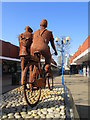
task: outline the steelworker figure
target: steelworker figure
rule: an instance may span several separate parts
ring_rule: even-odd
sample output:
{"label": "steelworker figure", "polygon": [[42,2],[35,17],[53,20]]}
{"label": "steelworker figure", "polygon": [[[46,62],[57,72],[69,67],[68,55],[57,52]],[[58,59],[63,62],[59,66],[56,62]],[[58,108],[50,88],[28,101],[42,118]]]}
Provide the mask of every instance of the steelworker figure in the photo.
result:
{"label": "steelworker figure", "polygon": [[27,59],[25,59],[25,55],[26,56],[30,55],[30,47],[32,43],[32,39],[33,33],[32,35],[33,30],[28,26],[25,27],[25,32],[21,34],[20,33],[18,38],[19,42],[19,48],[20,46],[19,56],[21,60],[21,85],[25,84],[26,76],[28,68],[30,69],[29,66]]}
{"label": "steelworker figure", "polygon": [[55,52],[55,55],[57,55],[57,52],[55,47],[54,40],[52,32],[46,29],[47,25],[47,20],[46,19],[42,19],[40,23],[40,29],[35,32],[34,32],[33,36],[33,40],[30,51],[31,51],[31,53],[33,56],[35,51],[39,51],[41,54],[45,59],[45,71],[46,75],[49,75],[47,73],[51,72],[50,71],[51,61],[51,55],[49,46],[48,45],[50,40],[51,45]]}

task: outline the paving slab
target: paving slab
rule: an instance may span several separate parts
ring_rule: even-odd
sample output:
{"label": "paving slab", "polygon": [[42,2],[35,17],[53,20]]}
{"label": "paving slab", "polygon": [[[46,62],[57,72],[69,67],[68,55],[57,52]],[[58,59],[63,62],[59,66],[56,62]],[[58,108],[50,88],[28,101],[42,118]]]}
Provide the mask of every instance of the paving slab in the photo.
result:
{"label": "paving slab", "polygon": [[[90,78],[86,77],[82,76],[83,75],[76,74],[74,75],[70,75],[72,76],[66,75],[64,75],[64,82],[66,86],[70,89],[72,96],[74,100],[74,102],[75,104],[80,117],[80,119],[88,119],[89,117],[89,112],[88,114],[90,107],[89,103],[88,105],[89,102],[88,93],[89,95],[88,90],[89,86],[88,83],[88,79]],[[55,76],[55,81],[56,85],[62,84],[61,83],[62,76],[61,78],[61,76],[57,76],[56,78]]]}

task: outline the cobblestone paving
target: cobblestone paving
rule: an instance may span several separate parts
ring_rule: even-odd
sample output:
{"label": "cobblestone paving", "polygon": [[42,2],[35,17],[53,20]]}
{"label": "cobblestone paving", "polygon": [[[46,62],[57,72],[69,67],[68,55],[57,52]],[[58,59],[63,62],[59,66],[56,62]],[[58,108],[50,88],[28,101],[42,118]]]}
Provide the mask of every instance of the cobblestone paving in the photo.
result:
{"label": "cobblestone paving", "polygon": [[60,119],[65,119],[66,117],[66,111],[65,113],[66,109],[64,103],[64,88],[55,88],[51,91],[48,89],[42,89],[41,94],[40,102],[33,108],[32,108],[29,106],[27,104],[24,98],[23,92],[22,91],[22,87],[18,88],[17,88],[2,95],[2,104],[0,105],[2,110],[2,116],[0,116],[1,119],[31,119],[29,118],[34,119],[34,118],[37,119],[57,119],[55,118]]}

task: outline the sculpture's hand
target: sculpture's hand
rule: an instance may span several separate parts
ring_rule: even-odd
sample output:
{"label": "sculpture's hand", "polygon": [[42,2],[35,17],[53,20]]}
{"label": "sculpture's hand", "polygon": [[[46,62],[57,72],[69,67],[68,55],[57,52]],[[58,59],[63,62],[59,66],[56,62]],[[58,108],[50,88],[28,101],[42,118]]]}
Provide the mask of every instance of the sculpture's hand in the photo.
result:
{"label": "sculpture's hand", "polygon": [[55,55],[58,55],[57,51],[55,51]]}

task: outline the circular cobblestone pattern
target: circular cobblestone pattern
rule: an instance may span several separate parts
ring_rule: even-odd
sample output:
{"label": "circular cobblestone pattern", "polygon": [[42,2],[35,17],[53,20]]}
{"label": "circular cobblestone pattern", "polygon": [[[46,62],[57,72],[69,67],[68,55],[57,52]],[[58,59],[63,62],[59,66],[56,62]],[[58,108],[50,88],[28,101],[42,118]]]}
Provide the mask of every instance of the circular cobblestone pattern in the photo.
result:
{"label": "circular cobblestone pattern", "polygon": [[35,119],[33,118],[38,119],[55,119],[57,118],[58,120],[63,118],[64,120],[66,117],[66,111],[65,113],[66,109],[64,103],[64,88],[55,88],[51,91],[48,89],[42,89],[41,92],[40,102],[34,107],[32,108],[28,105],[27,104],[24,98],[23,92],[22,91],[22,87],[18,88],[17,88],[2,95],[2,103],[0,107],[1,107],[2,111],[2,115],[0,117],[2,120],[5,119]]}

